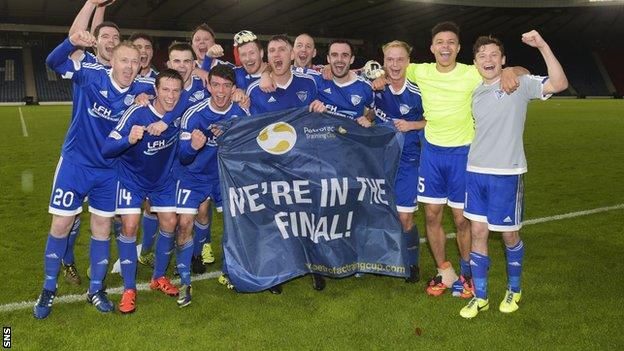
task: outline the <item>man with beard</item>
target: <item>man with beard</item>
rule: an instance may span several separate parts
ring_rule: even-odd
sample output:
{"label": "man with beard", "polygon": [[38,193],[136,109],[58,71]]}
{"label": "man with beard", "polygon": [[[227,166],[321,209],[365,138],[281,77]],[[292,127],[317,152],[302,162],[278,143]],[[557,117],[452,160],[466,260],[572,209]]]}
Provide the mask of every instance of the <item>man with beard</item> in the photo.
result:
{"label": "man with beard", "polygon": [[[118,185],[116,213],[122,216],[122,233],[117,239],[124,289],[119,306],[120,313],[133,313],[136,308],[136,274],[137,264],[136,237],[139,225],[142,202],[149,197],[152,211],[158,214],[160,240],[157,242],[155,267],[150,287],[154,290],[159,290],[170,296],[178,295],[178,289],[164,276],[173,247],[173,241],[168,239],[173,238],[177,222],[176,213],[176,182],[172,173],[173,164],[176,160],[179,128],[168,128],[166,132],[156,136],[144,133],[146,126],[164,117],[165,113],[173,111],[180,98],[183,82],[182,78],[176,70],[166,69],[156,77],[156,99],[146,106],[135,105],[127,110],[115,128],[108,136],[102,150],[104,158],[118,158],[117,167]],[[186,255],[178,253],[177,258],[179,264],[190,266],[190,254]]]}
{"label": "man with beard", "polygon": [[139,77],[147,77],[155,79],[158,74],[158,72],[152,68],[152,61],[154,53],[154,41],[152,37],[148,34],[139,32],[140,33],[134,33],[130,36],[128,40],[133,43],[138,50],[140,54],[140,61],[141,67],[139,73]]}
{"label": "man with beard", "polygon": [[[177,173],[178,179],[177,212],[179,216],[178,236],[177,241],[178,247],[192,251],[196,241],[191,239],[194,223],[197,230],[196,215],[200,214],[205,216],[211,199],[217,206],[221,207],[221,194],[219,184],[218,164],[216,155],[217,149],[216,138],[221,134],[220,130],[214,127],[214,123],[234,117],[249,115],[248,111],[232,101],[232,95],[235,89],[235,76],[231,67],[224,65],[218,65],[211,69],[209,76],[211,97],[189,108],[182,119],[179,156],[180,162]],[[179,265],[178,270],[182,280],[181,285],[190,285],[190,277],[186,274],[189,269]],[[227,281],[227,275],[219,277],[219,282],[230,287]],[[190,289],[186,300],[190,303]],[[196,231],[196,236],[201,234]]]}
{"label": "man with beard", "polygon": [[329,46],[328,51],[327,60],[332,72],[333,80],[325,80],[320,74],[310,70],[309,71],[316,81],[319,101],[324,104],[328,112],[337,114],[355,120],[362,126],[370,126],[370,122],[366,116],[367,110],[373,107],[374,99],[372,87],[369,82],[350,71],[350,67],[353,63],[355,58],[354,49],[351,43],[345,40],[334,40]]}
{"label": "man with beard", "polygon": [[266,68],[267,64],[263,61],[264,51],[255,34],[247,30],[243,30],[234,35],[234,46],[238,52],[239,58],[241,62],[242,66],[235,67],[231,63],[213,59],[209,57],[205,57],[201,69],[208,72],[218,64],[224,64],[233,67],[236,79],[236,89],[234,94],[235,100],[240,101],[242,96],[238,94],[244,94],[249,85],[260,78],[262,73]]}
{"label": "man with beard", "polygon": [[135,94],[153,90],[153,85],[135,81],[139,68],[139,53],[131,43],[123,42],[112,50],[111,69],[107,70],[103,66],[74,61],[68,56],[79,47],[90,47],[96,44],[96,38],[87,31],[77,31],[52,51],[46,60],[46,64],[65,78],[71,78],[79,88],[74,91],[77,103],[74,107],[71,123],[63,146],[60,160],[56,170],[49,207],[49,211],[53,216],[44,256],[45,279],[43,289],[33,309],[34,318],[43,319],[49,315],[56,292],[56,281],[67,246],[69,232],[75,218],[82,210],[83,200],[88,197],[92,234],[90,248],[91,278],[87,300],[101,312],[110,312],[114,310],[114,306],[107,296],[103,283],[110,255],[110,236],[111,218],[114,214],[117,177],[115,170],[115,160],[105,159],[100,152],[106,137],[128,107],[133,104]]}
{"label": "man with beard", "polygon": [[310,105],[315,99],[317,95],[317,90],[315,81],[310,75],[304,74],[291,70],[291,65],[293,53],[290,39],[285,35],[276,35],[271,38],[267,46],[268,58],[269,65],[263,74],[269,75],[275,83],[278,89],[271,93],[265,93],[259,88],[260,79],[248,86],[247,93],[251,100],[251,105],[250,110],[252,115],[262,113],[282,110],[295,107],[301,107]]}

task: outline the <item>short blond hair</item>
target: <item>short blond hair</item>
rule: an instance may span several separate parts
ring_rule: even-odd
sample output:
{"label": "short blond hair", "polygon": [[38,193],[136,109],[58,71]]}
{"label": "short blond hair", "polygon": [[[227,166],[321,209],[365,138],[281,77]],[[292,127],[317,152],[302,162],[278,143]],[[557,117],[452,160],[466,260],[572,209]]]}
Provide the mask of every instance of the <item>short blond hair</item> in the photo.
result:
{"label": "short blond hair", "polygon": [[413,49],[410,45],[403,41],[396,40],[392,40],[394,41],[389,42],[382,46],[382,51],[385,53],[389,49],[393,47],[399,47],[405,49],[408,54],[408,56],[411,55],[412,49]]}
{"label": "short blond hair", "polygon": [[138,52],[140,51],[137,48],[131,41],[127,40],[122,40],[118,45],[113,48],[112,52],[113,56],[119,49],[119,48],[124,47],[132,49]]}

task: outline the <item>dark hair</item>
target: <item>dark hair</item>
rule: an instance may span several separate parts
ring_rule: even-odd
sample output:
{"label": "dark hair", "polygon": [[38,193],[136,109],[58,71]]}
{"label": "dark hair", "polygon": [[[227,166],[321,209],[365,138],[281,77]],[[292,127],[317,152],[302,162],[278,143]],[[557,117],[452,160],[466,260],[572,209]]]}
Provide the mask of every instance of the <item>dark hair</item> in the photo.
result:
{"label": "dark hair", "polygon": [[335,39],[331,41],[328,46],[328,56],[332,45],[337,44],[347,44],[349,47],[351,52],[351,56],[355,56],[355,49],[352,43],[345,39]]}
{"label": "dark hair", "polygon": [[155,79],[155,84],[156,88],[158,88],[162,79],[167,78],[179,80],[182,86],[184,85],[184,81],[182,77],[176,70],[167,68],[159,72]]}
{"label": "dark hair", "polygon": [[447,22],[441,22],[437,24],[433,27],[431,31],[431,34],[432,40],[438,33],[443,32],[451,32],[453,33],[459,38],[460,29],[459,28],[455,23],[450,21],[445,21]]}
{"label": "dark hair", "polygon": [[280,35],[275,35],[270,38],[268,42],[269,43],[275,41],[281,41],[286,42],[289,46],[293,47],[291,46],[293,45],[289,37],[285,34],[278,34]]}
{"label": "dark hair", "polygon": [[168,56],[170,56],[171,52],[175,50],[176,51],[190,51],[192,55],[193,59],[196,59],[196,56],[191,44],[187,42],[183,42],[173,41],[168,48]]}
{"label": "dark hair", "polygon": [[236,83],[235,76],[235,74],[233,68],[227,65],[223,64],[218,64],[211,69],[210,69],[208,78],[209,82],[213,76],[219,77],[230,81],[234,84]]}
{"label": "dark hair", "polygon": [[504,47],[500,40],[490,35],[488,36],[481,36],[478,38],[473,46],[473,57],[476,57],[476,55],[481,47],[485,45],[492,44],[497,45],[499,48],[501,52],[501,56],[505,56]]}
{"label": "dark hair", "polygon": [[215,33],[213,29],[205,23],[203,23],[199,25],[192,31],[190,38],[191,43],[193,40],[194,35],[199,31],[202,30],[208,32],[212,35],[213,39],[215,39]]}
{"label": "dark hair", "polygon": [[148,34],[143,32],[138,32],[131,34],[131,36],[127,39],[132,42],[133,42],[138,39],[143,39],[149,41],[153,48],[154,46],[154,41],[152,37]]}
{"label": "dark hair", "polygon": [[116,29],[119,34],[120,32],[119,28],[115,23],[108,21],[104,21],[97,25],[93,31],[94,36],[97,38],[99,35],[99,33],[102,28],[109,27]]}

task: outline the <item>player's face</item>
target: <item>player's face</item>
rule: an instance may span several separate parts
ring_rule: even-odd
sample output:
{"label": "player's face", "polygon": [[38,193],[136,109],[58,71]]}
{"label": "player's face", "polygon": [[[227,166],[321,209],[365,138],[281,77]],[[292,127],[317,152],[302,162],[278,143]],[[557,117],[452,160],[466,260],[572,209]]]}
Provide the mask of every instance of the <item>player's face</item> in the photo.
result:
{"label": "player's face", "polygon": [[152,45],[150,41],[143,38],[139,38],[133,41],[133,45],[139,50],[140,58],[141,69],[147,69],[150,67],[151,61],[153,57],[153,49]]}
{"label": "player's face", "polygon": [[252,74],[256,74],[260,68],[262,63],[263,52],[258,46],[256,42],[250,42],[242,45],[238,47],[238,51],[240,60],[247,73]]}
{"label": "player's face", "polygon": [[495,44],[488,44],[486,45],[482,45],[477,52],[474,59],[474,63],[482,77],[484,78],[486,82],[490,82],[500,77],[502,71],[502,67],[505,63],[505,58],[502,54],[499,46]]}
{"label": "player's face", "polygon": [[452,32],[440,32],[433,37],[432,44],[430,48],[431,52],[434,54],[437,64],[443,67],[447,67],[454,66],[456,62],[456,58],[458,53],[460,49],[459,40],[458,36]]}
{"label": "player's face", "polygon": [[293,51],[294,51],[294,65],[297,67],[310,67],[312,60],[316,55],[316,51],[314,42],[313,38],[307,35],[302,34],[295,39]]}
{"label": "player's face", "polygon": [[218,109],[223,110],[229,106],[231,101],[231,97],[235,89],[234,84],[232,81],[213,75],[211,76],[208,89],[211,94],[211,101]]}
{"label": "player's face", "polygon": [[112,77],[119,86],[124,87],[129,87],[137,75],[140,67],[139,53],[137,49],[121,46],[115,50],[111,61],[112,71]]}
{"label": "player's face", "polygon": [[202,30],[198,30],[192,37],[192,46],[198,59],[202,60],[206,54],[209,48],[215,45],[215,40],[211,33],[207,31]]}
{"label": "player's face", "polygon": [[336,43],[330,46],[328,55],[327,60],[331,68],[332,74],[337,78],[343,78],[349,74],[350,65],[354,62],[354,57],[348,44],[340,43]]}
{"label": "player's face", "polygon": [[116,46],[120,43],[120,35],[117,29],[112,27],[102,27],[98,33],[97,42],[97,51],[98,55],[106,61],[110,62],[111,60],[113,49]]}
{"label": "player's face", "polygon": [[290,69],[292,58],[292,47],[287,43],[281,40],[276,40],[269,42],[267,49],[268,53],[267,55],[269,63],[271,66],[273,73],[278,76],[281,76],[287,73]]}
{"label": "player's face", "polygon": [[384,54],[384,65],[385,69],[391,80],[401,80],[405,78],[406,70],[409,64],[409,55],[407,51],[402,47],[398,47],[394,46],[387,49]]}
{"label": "player's face", "polygon": [[159,85],[156,89],[156,103],[160,105],[165,112],[169,112],[173,110],[178,101],[180,97],[182,86],[181,82],[177,79],[169,78],[164,78],[159,81]]}
{"label": "player's face", "polygon": [[186,83],[190,77],[192,73],[194,64],[193,57],[192,53],[188,50],[181,51],[177,50],[174,50],[170,52],[168,64],[169,68],[176,70],[182,77]]}

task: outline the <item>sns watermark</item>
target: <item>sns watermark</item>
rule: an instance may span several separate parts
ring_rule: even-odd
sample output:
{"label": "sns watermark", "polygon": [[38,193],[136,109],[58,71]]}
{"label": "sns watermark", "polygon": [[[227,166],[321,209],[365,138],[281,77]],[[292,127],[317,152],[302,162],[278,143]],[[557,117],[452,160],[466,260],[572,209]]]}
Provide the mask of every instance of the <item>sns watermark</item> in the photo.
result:
{"label": "sns watermark", "polygon": [[3,327],[3,335],[2,344],[3,348],[11,348],[12,344],[11,337],[11,327]]}

